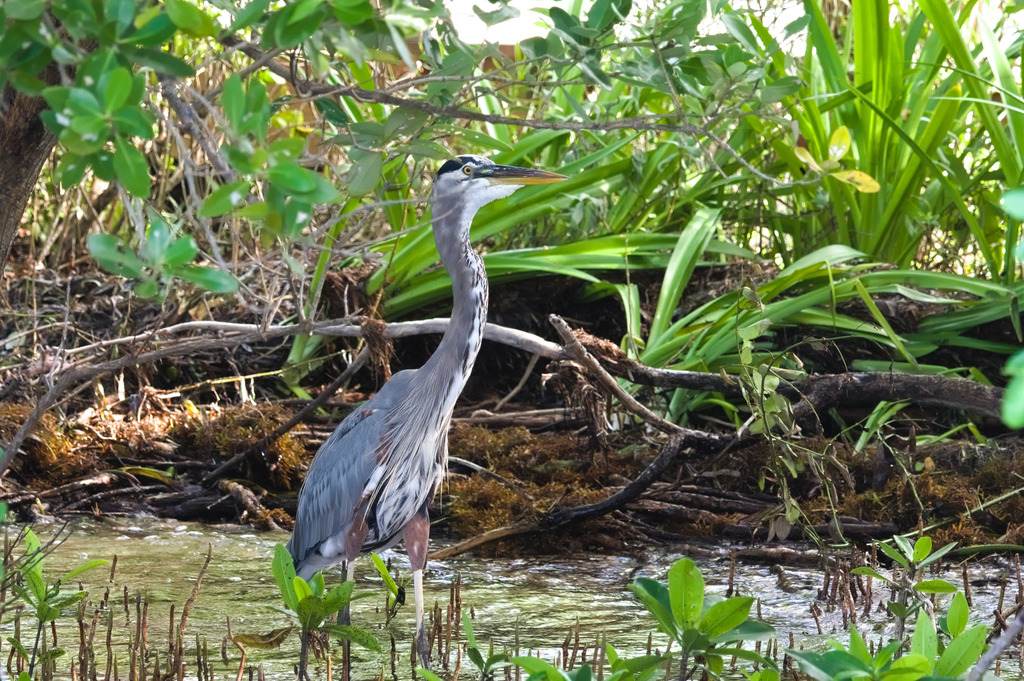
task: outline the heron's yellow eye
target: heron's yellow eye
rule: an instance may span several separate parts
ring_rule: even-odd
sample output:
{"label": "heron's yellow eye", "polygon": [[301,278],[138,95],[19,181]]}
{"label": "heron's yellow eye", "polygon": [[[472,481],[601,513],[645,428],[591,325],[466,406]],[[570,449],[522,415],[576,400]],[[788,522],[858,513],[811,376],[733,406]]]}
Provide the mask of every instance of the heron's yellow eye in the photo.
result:
{"label": "heron's yellow eye", "polygon": [[467,165],[468,166],[464,166],[462,170],[464,174],[468,176],[472,175],[473,171],[471,167]]}

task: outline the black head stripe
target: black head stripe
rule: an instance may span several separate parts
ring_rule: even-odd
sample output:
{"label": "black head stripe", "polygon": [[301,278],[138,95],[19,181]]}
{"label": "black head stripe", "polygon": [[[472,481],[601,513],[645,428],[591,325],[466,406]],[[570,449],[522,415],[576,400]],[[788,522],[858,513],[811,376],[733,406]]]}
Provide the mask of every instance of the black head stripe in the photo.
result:
{"label": "black head stripe", "polygon": [[438,171],[438,176],[451,172],[457,171],[464,165],[465,161],[461,159],[452,159],[445,162]]}

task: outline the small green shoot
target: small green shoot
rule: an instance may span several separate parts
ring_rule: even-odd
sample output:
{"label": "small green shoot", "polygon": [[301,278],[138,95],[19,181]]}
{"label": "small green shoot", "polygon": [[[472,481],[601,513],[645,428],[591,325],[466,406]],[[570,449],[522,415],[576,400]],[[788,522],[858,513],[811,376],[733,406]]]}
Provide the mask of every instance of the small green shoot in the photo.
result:
{"label": "small green shoot", "polygon": [[[747,641],[764,640],[774,635],[774,628],[767,624],[748,619],[755,598],[739,597],[726,598],[705,594],[705,584],[700,571],[691,559],[684,558],[672,565],[668,572],[668,584],[647,578],[637,578],[630,587],[647,610],[655,617],[660,631],[668,635],[681,649],[681,678],[688,678],[698,672],[717,676],[723,672],[725,657],[735,657],[773,668],[775,664],[758,654],[735,645]],[[696,666],[692,669],[687,669],[691,662]]]}

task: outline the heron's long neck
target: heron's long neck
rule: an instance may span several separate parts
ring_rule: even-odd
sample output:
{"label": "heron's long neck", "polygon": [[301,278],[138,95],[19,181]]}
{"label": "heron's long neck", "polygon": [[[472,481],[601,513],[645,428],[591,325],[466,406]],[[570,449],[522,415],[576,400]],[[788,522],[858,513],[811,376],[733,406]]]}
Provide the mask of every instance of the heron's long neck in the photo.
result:
{"label": "heron's long neck", "polygon": [[[437,349],[419,373],[432,383],[433,392],[427,394],[439,395],[443,413],[450,413],[459,395],[467,382],[481,345],[488,304],[488,285],[483,260],[472,250],[467,231],[474,215],[461,214],[459,218],[461,229],[440,234],[435,230],[435,238],[442,261],[452,280],[454,301],[450,323]],[[446,207],[434,205],[435,213]]]}

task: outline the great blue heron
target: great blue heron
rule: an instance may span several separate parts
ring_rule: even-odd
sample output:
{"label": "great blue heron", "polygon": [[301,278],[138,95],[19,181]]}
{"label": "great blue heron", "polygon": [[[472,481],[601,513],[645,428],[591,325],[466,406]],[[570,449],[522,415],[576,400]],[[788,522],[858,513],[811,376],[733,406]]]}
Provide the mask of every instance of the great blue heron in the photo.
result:
{"label": "great blue heron", "polygon": [[424,625],[422,572],[426,564],[429,529],[428,505],[445,473],[447,461],[447,433],[454,406],[467,381],[481,345],[488,304],[488,285],[483,262],[471,247],[469,232],[476,211],[487,203],[509,196],[523,185],[559,182],[567,177],[544,171],[497,165],[483,157],[468,155],[444,162],[437,175],[431,195],[433,234],[442,262],[452,279],[454,304],[449,325],[436,351],[420,369],[397,372],[372,398],[346,417],[315,455],[300,492],[294,531],[288,546],[298,575],[307,579],[328,566],[345,563],[351,580],[353,563],[360,552],[385,550],[403,538],[413,573],[416,614],[416,640],[419,659],[426,665],[430,657]]}

